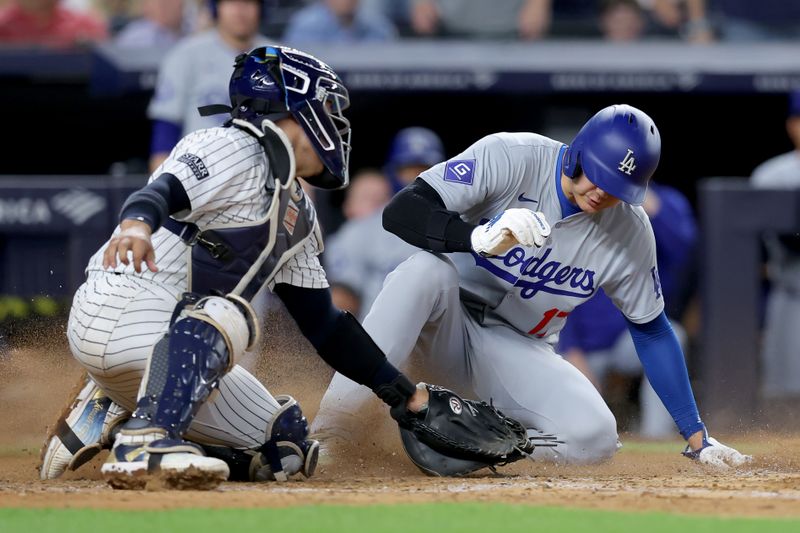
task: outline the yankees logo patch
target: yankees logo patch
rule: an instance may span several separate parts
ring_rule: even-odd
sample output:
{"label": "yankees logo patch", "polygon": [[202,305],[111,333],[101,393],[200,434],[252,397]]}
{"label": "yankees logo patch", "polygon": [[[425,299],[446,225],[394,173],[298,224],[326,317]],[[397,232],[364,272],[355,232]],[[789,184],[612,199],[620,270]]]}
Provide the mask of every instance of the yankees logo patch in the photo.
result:
{"label": "yankees logo patch", "polygon": [[449,405],[454,414],[459,415],[461,414],[463,410],[462,405],[458,398],[452,396],[449,400]]}
{"label": "yankees logo patch", "polygon": [[199,180],[206,178],[210,175],[208,170],[200,157],[189,153],[187,153],[180,156],[177,160],[189,166],[196,178]]}
{"label": "yankees logo patch", "polygon": [[447,163],[444,174],[444,181],[459,183],[471,186],[473,184],[475,164],[475,159],[469,160],[452,160]]}
{"label": "yankees logo patch", "polygon": [[619,164],[618,170],[628,175],[632,174],[636,167],[635,163],[635,159],[633,156],[633,150],[627,148],[627,153],[623,159]]}

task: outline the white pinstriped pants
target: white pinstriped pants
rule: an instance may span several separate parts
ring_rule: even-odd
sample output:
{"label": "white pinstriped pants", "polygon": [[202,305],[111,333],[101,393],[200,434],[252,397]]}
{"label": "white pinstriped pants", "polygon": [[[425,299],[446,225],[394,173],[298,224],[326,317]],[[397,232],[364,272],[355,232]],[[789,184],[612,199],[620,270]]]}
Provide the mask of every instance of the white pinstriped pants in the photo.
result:
{"label": "white pinstriped pants", "polygon": [[[138,394],[153,347],[167,331],[172,313],[181,296],[181,290],[129,275],[90,271],[87,281],[79,287],[74,297],[68,324],[68,339],[73,355],[111,399],[124,408],[134,411]],[[264,442],[267,424],[279,407],[276,401],[263,385],[245,369],[237,365],[220,380],[218,395],[214,394],[200,409],[186,436],[190,439],[202,443],[242,447],[258,446]]]}

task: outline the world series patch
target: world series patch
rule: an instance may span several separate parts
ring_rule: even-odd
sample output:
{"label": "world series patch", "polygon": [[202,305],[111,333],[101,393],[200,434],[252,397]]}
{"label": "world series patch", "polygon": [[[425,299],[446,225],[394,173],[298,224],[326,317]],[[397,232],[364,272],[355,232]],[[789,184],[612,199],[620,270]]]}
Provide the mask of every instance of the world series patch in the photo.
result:
{"label": "world series patch", "polygon": [[284,226],[291,236],[293,235],[296,225],[299,213],[299,209],[295,203],[290,200],[287,206],[283,221]]}
{"label": "world series patch", "polygon": [[445,168],[444,177],[444,181],[459,183],[471,186],[473,184],[475,164],[474,158],[469,160],[453,160],[448,162]]}
{"label": "world series patch", "polygon": [[199,180],[206,178],[210,175],[206,167],[201,158],[193,154],[187,153],[180,156],[177,160],[189,166],[196,178]]}

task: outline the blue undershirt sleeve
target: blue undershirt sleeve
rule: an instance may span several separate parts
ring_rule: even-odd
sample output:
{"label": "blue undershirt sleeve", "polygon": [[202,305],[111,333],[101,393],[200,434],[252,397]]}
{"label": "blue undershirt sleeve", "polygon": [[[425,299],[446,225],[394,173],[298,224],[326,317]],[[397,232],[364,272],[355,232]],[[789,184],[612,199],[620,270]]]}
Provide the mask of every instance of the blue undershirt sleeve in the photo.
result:
{"label": "blue undershirt sleeve", "polygon": [[693,394],[683,353],[678,340],[664,312],[646,324],[638,324],[628,321],[628,326],[638,355],[648,379],[661,400],[673,418],[682,436],[686,439],[696,432],[704,429]]}
{"label": "blue undershirt sleeve", "polygon": [[162,120],[153,120],[150,152],[151,155],[159,153],[170,153],[180,140],[182,127],[178,124]]}

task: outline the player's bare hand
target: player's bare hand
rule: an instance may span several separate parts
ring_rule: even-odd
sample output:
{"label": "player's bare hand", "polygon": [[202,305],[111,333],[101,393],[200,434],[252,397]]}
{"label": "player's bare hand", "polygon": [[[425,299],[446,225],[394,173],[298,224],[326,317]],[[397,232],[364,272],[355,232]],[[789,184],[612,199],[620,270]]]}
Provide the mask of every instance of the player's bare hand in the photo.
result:
{"label": "player's bare hand", "polygon": [[551,231],[550,227],[543,214],[522,208],[512,208],[505,211],[488,222],[475,228],[471,235],[471,243],[474,251],[485,256],[501,255],[517,244],[528,247],[533,246],[539,247],[543,246]]}
{"label": "player's bare hand", "polygon": [[741,466],[752,461],[752,456],[745,455],[733,448],[725,445],[703,432],[698,433],[689,438],[689,445],[683,453],[684,456],[696,460],[700,463],[722,469]]}
{"label": "player's bare hand", "polygon": [[103,263],[103,268],[116,268],[119,262],[125,265],[132,263],[136,272],[141,272],[143,263],[152,272],[158,271],[155,261],[155,255],[151,240],[151,229],[149,225],[139,220],[125,219],[120,225],[121,230],[119,234],[113,236],[104,252]]}

